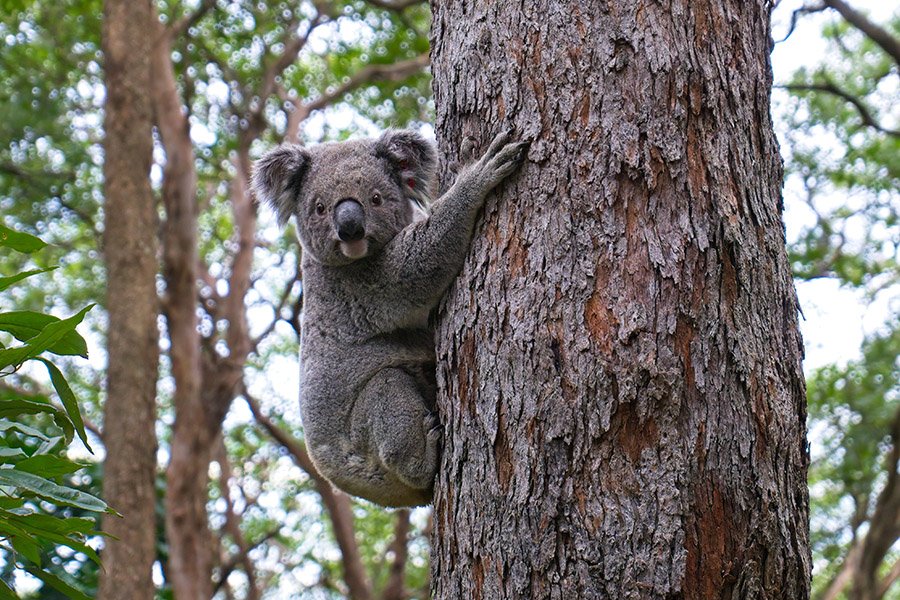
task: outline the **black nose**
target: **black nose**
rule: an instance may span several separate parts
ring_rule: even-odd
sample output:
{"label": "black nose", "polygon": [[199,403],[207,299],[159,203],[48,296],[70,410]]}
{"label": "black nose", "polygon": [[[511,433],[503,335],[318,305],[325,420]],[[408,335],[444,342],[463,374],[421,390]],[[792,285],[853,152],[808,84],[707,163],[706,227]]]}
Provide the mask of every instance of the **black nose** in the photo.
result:
{"label": "black nose", "polygon": [[365,215],[362,207],[360,203],[353,199],[344,199],[339,202],[336,207],[334,213],[334,222],[340,241],[349,242],[361,240],[364,236],[365,232],[364,221],[365,223]]}

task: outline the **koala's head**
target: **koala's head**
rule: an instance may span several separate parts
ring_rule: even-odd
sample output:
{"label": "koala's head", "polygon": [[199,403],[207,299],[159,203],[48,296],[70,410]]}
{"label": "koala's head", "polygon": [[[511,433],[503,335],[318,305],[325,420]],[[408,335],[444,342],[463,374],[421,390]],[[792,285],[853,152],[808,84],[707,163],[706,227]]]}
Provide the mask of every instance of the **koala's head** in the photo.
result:
{"label": "koala's head", "polygon": [[339,266],[376,254],[408,224],[426,216],[425,205],[429,201],[436,168],[436,154],[433,145],[416,132],[405,130],[390,130],[379,138],[324,144],[310,148],[286,144],[269,151],[255,164],[252,186],[258,198],[269,203],[275,210],[280,225],[284,225],[292,215],[296,217],[298,232],[304,251],[323,264]]}

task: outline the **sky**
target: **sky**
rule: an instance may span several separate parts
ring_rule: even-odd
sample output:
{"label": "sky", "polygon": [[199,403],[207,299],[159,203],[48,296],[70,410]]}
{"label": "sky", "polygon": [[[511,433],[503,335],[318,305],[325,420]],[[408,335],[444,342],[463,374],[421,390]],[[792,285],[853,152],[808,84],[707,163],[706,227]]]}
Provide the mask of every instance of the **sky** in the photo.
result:
{"label": "sky", "polygon": [[[818,280],[809,282],[798,282],[797,289],[802,310],[801,325],[806,351],[804,367],[808,375],[813,369],[832,363],[844,363],[860,355],[860,347],[864,337],[873,333],[886,321],[891,312],[898,310],[896,293],[892,302],[889,294],[883,294],[872,303],[868,304],[862,292],[843,289],[834,280]],[[833,11],[801,16],[796,28],[787,41],[776,45],[771,56],[775,84],[786,82],[799,67],[817,65],[826,54],[826,45],[820,34],[823,24],[836,18]],[[788,240],[794,238],[809,215],[799,205],[789,180],[785,189],[785,224]],[[850,3],[854,8],[866,12],[877,22],[883,22],[900,9],[900,0],[854,0]],[[773,39],[782,39],[788,31],[792,12],[805,3],[801,0],[782,0],[773,13]],[[773,95],[774,118],[778,121],[779,95],[787,95],[784,91],[775,89]]]}

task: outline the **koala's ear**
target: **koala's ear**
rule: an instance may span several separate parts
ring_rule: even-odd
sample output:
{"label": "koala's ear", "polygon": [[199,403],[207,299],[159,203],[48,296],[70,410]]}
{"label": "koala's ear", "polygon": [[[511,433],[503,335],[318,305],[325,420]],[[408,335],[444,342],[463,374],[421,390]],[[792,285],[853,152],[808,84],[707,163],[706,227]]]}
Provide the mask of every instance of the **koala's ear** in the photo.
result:
{"label": "koala's ear", "polygon": [[408,188],[416,196],[430,197],[430,193],[436,173],[437,155],[433,143],[427,140],[420,133],[410,130],[387,130],[375,143],[375,155],[386,160],[404,187]]}
{"label": "koala's ear", "polygon": [[309,150],[297,145],[285,144],[266,153],[254,164],[251,186],[257,198],[271,205],[276,213],[279,226],[284,226],[295,211],[298,196],[311,162]]}

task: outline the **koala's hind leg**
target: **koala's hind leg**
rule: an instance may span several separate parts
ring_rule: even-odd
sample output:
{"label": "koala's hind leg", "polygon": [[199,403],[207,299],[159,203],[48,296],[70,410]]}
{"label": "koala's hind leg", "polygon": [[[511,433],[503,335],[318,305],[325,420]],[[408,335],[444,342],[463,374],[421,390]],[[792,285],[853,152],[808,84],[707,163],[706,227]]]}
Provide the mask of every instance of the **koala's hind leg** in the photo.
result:
{"label": "koala's hind leg", "polygon": [[388,368],[382,370],[370,380],[363,393],[367,404],[370,408],[371,442],[378,452],[383,465],[404,484],[416,490],[427,491],[429,496],[438,467],[440,453],[441,431],[436,415],[430,411],[423,395],[421,385],[412,375],[399,368]]}

